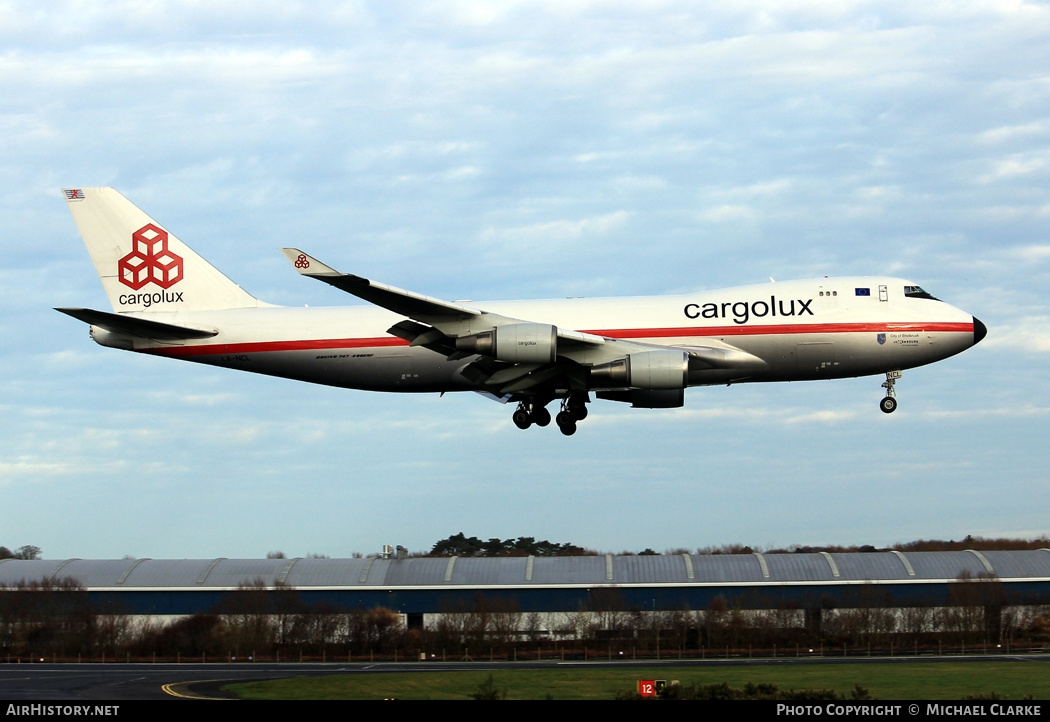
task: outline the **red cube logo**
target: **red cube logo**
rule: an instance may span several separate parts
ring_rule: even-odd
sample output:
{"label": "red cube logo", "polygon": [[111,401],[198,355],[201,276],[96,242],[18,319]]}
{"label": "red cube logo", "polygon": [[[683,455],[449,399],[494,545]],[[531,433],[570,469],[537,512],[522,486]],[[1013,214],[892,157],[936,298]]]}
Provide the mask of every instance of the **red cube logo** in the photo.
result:
{"label": "red cube logo", "polygon": [[151,283],[166,289],[183,279],[183,259],[168,249],[168,233],[154,224],[148,224],[132,234],[133,250],[118,261],[118,277],[121,283],[135,290],[141,289],[144,285]]}

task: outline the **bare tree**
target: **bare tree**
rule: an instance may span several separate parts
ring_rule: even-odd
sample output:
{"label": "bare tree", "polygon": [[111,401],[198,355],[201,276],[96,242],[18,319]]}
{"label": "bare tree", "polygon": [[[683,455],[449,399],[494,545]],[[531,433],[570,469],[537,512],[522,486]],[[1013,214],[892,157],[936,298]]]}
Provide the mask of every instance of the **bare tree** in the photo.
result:
{"label": "bare tree", "polygon": [[38,560],[42,558],[42,552],[41,548],[33,545],[25,545],[18,548],[18,550],[12,555],[14,559],[29,560]]}

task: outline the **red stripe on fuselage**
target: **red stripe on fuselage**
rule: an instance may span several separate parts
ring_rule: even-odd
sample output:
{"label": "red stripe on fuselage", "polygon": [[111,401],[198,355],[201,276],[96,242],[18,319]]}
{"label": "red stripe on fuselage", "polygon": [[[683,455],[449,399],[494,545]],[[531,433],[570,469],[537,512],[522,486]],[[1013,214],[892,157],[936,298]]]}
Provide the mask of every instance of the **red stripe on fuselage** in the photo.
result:
{"label": "red stripe on fuselage", "polygon": [[[973,333],[973,323],[957,323],[937,322],[928,324],[903,322],[899,323],[851,323],[795,324],[751,326],[685,327],[635,329],[589,330],[583,333],[619,339],[643,339],[808,334],[917,331],[936,332],[958,332]],[[395,336],[371,338],[324,339],[216,344],[138,349],[142,352],[173,357],[257,353],[287,351],[408,346],[408,342]]]}
{"label": "red stripe on fuselage", "polygon": [[396,337],[369,338],[321,339],[294,341],[252,342],[228,344],[217,344],[173,347],[157,347],[138,350],[147,353],[169,356],[180,356],[217,355],[274,352],[283,351],[390,347],[407,346],[408,342]]}
{"label": "red stripe on fuselage", "polygon": [[910,331],[973,332],[973,323],[841,323],[725,326],[717,327],[688,327],[653,329],[631,329],[607,331],[595,330],[586,333],[616,338],[670,338],[695,336],[704,337],[831,333],[887,332]]}

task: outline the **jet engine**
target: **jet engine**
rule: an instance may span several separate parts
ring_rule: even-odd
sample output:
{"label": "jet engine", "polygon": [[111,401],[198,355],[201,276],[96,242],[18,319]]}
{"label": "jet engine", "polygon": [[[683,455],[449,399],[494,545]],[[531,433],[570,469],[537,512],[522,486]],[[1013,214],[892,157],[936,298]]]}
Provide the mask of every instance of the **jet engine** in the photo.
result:
{"label": "jet engine", "polygon": [[688,385],[689,356],[685,351],[672,349],[639,352],[629,354],[622,359],[590,367],[591,387],[606,385],[613,386],[624,386],[648,390],[671,389],[683,389]]}
{"label": "jet engine", "polygon": [[548,324],[526,323],[519,323],[499,326],[488,331],[455,339],[457,350],[469,353],[475,353],[494,357],[499,360],[512,363],[527,363],[546,364],[555,362],[557,354],[557,327]]}

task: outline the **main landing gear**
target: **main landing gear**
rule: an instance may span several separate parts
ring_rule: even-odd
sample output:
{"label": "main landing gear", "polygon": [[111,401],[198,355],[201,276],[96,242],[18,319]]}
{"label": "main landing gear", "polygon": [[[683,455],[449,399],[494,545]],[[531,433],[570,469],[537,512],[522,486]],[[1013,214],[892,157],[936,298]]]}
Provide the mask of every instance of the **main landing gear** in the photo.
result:
{"label": "main landing gear", "polygon": [[588,413],[586,406],[586,397],[576,396],[572,396],[563,400],[562,405],[562,409],[557,415],[555,420],[559,428],[564,435],[569,436],[573,435],[576,431],[577,427],[577,422],[581,421],[587,417]]}
{"label": "main landing gear", "polygon": [[[573,435],[577,429],[577,422],[586,418],[588,414],[586,404],[588,400],[586,395],[574,395],[562,400],[561,410],[554,419],[561,432],[567,436]],[[549,425],[552,419],[550,412],[541,403],[521,401],[512,418],[515,425],[524,430],[530,427],[533,423],[542,427]]]}
{"label": "main landing gear", "polygon": [[540,426],[547,426],[551,420],[551,415],[543,406],[528,405],[523,401],[519,405],[512,417],[514,424],[522,430],[527,429],[534,423]]}
{"label": "main landing gear", "polygon": [[880,401],[880,409],[885,413],[889,414],[896,410],[898,404],[895,398],[895,392],[894,387],[896,380],[900,379],[902,375],[902,371],[891,371],[886,374],[887,379],[881,386],[887,390],[887,396]]}

